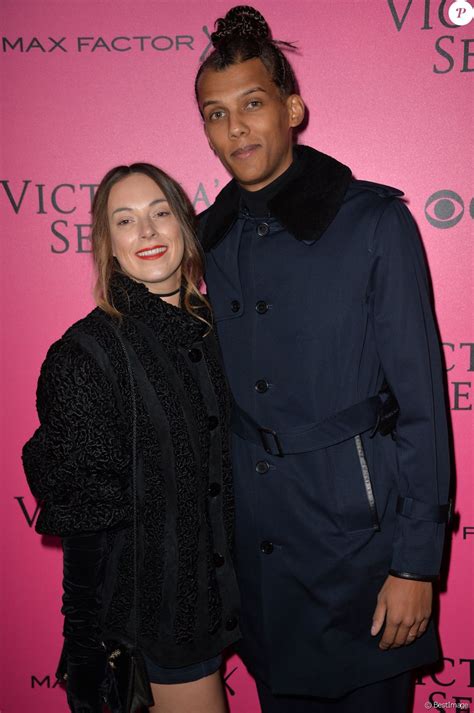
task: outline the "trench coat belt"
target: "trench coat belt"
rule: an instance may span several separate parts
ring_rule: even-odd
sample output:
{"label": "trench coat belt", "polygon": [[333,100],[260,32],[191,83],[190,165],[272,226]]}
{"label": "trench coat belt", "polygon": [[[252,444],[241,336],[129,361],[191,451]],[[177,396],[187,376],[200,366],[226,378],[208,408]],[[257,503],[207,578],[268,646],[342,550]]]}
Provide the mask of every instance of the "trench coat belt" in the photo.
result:
{"label": "trench coat belt", "polygon": [[234,402],[232,413],[231,427],[233,432],[243,439],[263,447],[266,452],[272,455],[282,457],[286,455],[295,454],[317,450],[334,445],[371,429],[378,423],[381,406],[381,399],[375,395],[350,406],[319,422],[287,431],[276,431],[269,427],[261,426],[247,413]]}

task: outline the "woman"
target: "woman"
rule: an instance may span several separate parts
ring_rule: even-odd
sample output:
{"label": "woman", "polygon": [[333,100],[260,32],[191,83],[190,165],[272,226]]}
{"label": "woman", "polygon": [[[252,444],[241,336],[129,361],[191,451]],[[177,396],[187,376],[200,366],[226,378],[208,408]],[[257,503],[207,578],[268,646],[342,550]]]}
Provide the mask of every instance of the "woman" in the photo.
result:
{"label": "woman", "polygon": [[63,607],[65,640],[59,673],[66,672],[68,701],[72,711],[100,711],[111,670],[104,642],[136,643],[145,659],[156,708],[161,713],[223,713],[226,709],[220,670],[222,649],[239,638],[237,589],[230,556],[233,504],[228,436],[229,392],[221,367],[207,301],[198,290],[202,275],[202,257],[193,232],[193,209],[176,181],[149,163],[113,168],[103,179],[94,198],[92,239],[97,278],[95,294],[98,307],[72,327],[50,349],[42,368],[36,400],[41,424],[22,452],[31,492],[43,501],[37,532],[62,536],[64,558]]}

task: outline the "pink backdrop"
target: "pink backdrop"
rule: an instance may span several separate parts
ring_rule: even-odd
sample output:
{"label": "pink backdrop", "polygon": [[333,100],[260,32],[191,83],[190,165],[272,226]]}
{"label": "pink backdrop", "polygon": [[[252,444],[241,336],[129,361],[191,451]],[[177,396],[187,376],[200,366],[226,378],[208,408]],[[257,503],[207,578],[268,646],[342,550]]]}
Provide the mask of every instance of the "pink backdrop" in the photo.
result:
{"label": "pink backdrop", "polygon": [[[201,54],[208,46],[207,28],[232,5],[228,2],[134,0],[3,0],[1,28],[2,123],[4,136],[0,190],[0,213],[2,221],[3,359],[3,477],[1,522],[4,529],[3,561],[2,658],[3,691],[0,709],[8,713],[58,713],[67,711],[65,695],[53,676],[61,641],[61,556],[54,538],[42,540],[34,531],[36,504],[27,487],[21,467],[20,449],[37,425],[34,396],[40,365],[51,342],[92,307],[89,229],[91,188],[112,165],[140,160],[154,162],[180,179],[200,212],[229,179],[207,146],[193,98],[193,80]],[[293,0],[289,2],[258,0],[276,38],[297,40],[301,51],[293,60],[311,116],[302,140],[350,165],[357,176],[403,188],[422,232],[434,283],[438,318],[446,352],[457,469],[457,508],[460,527],[453,533],[448,584],[441,597],[440,626],[445,663],[438,673],[418,679],[415,713],[437,704],[470,704],[474,693],[474,651],[472,550],[474,541],[472,482],[472,373],[474,369],[474,336],[472,328],[472,253],[473,185],[469,162],[473,140],[473,111],[468,96],[474,64],[474,22],[464,27],[450,26],[447,13],[451,0]],[[227,665],[231,713],[258,713],[254,685],[235,656]]]}

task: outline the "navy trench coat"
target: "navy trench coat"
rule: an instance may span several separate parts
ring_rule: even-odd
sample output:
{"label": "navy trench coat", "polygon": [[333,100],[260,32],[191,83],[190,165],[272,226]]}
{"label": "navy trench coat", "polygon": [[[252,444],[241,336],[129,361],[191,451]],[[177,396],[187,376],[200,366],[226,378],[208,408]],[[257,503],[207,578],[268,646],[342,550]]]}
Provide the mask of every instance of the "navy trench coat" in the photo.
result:
{"label": "navy trench coat", "polygon": [[[437,659],[439,652],[434,624],[413,644],[384,652],[377,647],[381,637],[369,635],[378,593],[388,574],[431,581],[439,574],[448,509],[449,453],[440,346],[433,316],[425,261],[415,224],[397,189],[353,179],[349,169],[328,156],[301,145],[295,149],[304,169],[269,204],[271,217],[252,217],[242,209],[235,180],[227,185],[199,222],[206,256],[206,280],[228,377],[238,409],[233,445],[236,516],[235,558],[242,600],[242,657],[252,673],[269,684],[274,693],[337,697],[351,690]],[[395,433],[383,436],[377,426],[376,397],[385,380],[397,400],[400,408]]]}

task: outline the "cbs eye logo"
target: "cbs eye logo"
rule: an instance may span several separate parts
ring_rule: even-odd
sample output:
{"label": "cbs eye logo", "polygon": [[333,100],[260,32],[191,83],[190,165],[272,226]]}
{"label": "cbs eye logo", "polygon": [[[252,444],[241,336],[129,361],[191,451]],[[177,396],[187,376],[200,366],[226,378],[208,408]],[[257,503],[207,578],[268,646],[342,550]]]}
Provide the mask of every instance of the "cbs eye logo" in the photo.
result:
{"label": "cbs eye logo", "polygon": [[[463,216],[465,211],[464,201],[460,195],[453,191],[449,190],[441,190],[432,194],[428,199],[425,205],[425,214],[426,218],[431,225],[440,229],[445,229],[453,227],[459,223]],[[470,216],[474,219],[474,199],[472,199],[469,207]]]}

